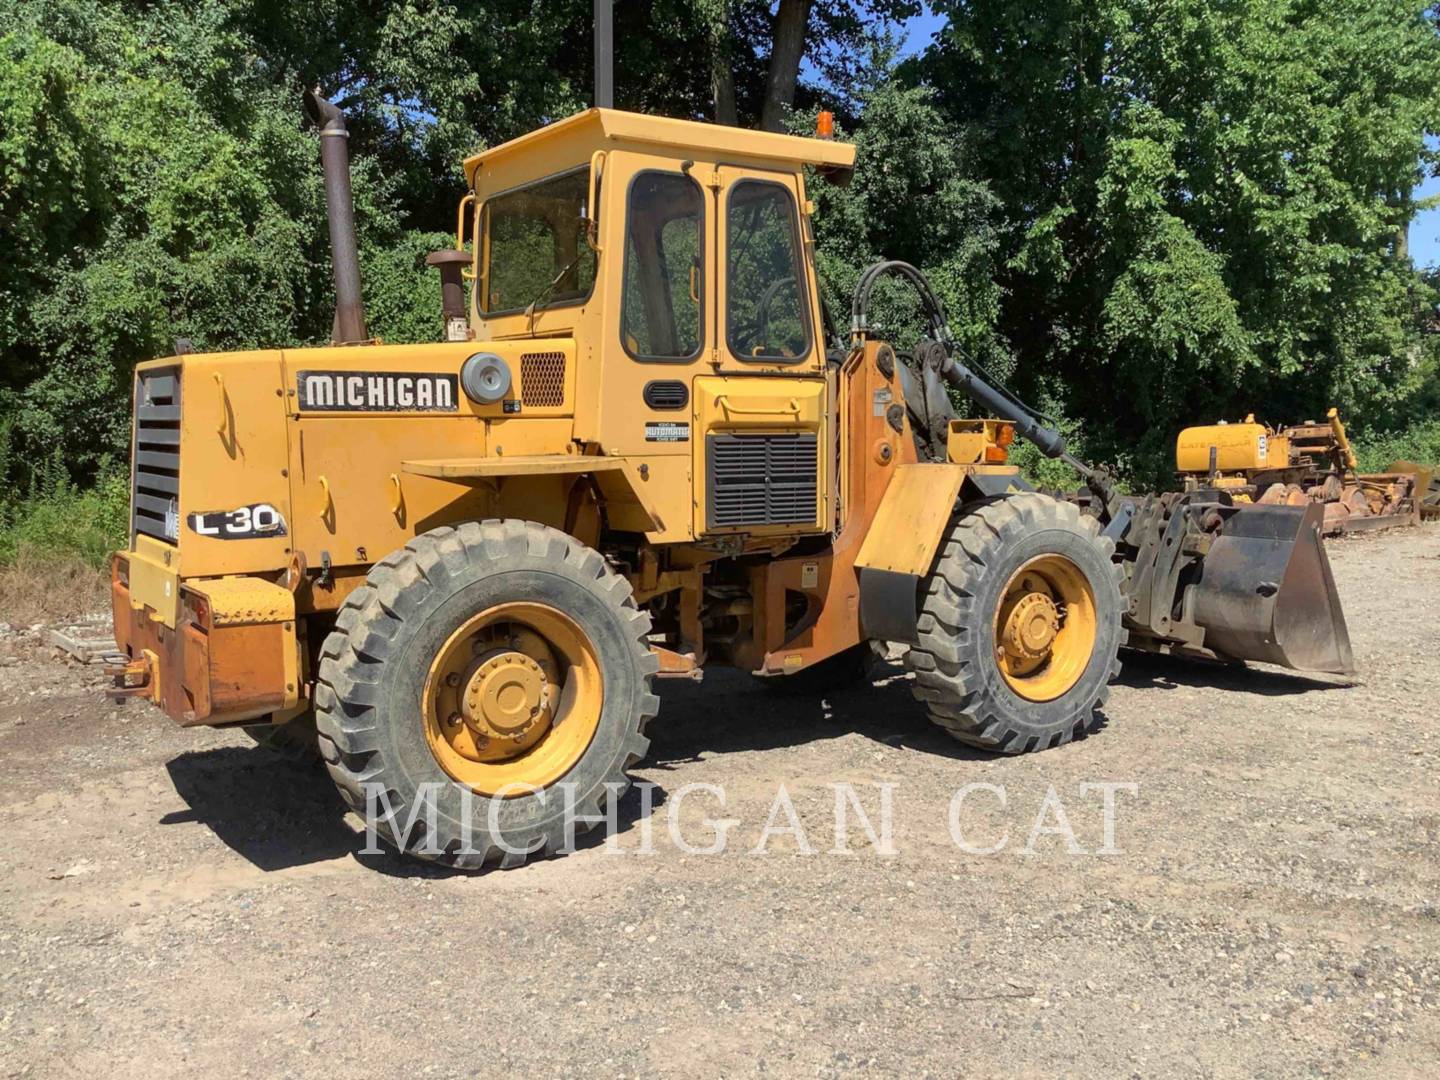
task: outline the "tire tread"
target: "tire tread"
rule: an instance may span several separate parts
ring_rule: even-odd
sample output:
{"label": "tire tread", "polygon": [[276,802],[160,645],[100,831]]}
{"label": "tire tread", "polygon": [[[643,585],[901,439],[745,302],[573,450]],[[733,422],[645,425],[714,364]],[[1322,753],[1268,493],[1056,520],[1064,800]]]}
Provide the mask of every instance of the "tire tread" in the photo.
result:
{"label": "tire tread", "polygon": [[[1125,580],[1122,566],[1113,561],[1114,542],[1101,535],[1098,523],[1071,504],[1037,493],[1024,493],[975,503],[953,520],[932,573],[923,583],[917,641],[906,654],[906,668],[913,674],[912,693],[925,707],[931,721],[961,743],[988,750],[1014,754],[1062,745],[1097,726],[1109,689],[1108,680],[1101,685],[1091,701],[1060,729],[1044,734],[1026,733],[1007,718],[986,690],[978,665],[995,661],[980,654],[974,627],[985,615],[977,610],[974,586],[1013,540],[1039,527],[1076,529],[1097,543],[1109,563],[1116,595],[1123,596]],[[1118,655],[1108,673],[1110,680],[1120,673]],[[1113,617],[1117,625],[1123,605],[1116,604]],[[1122,645],[1126,637],[1121,627],[1117,638]]]}
{"label": "tire tread", "polygon": [[[374,738],[382,702],[384,669],[398,631],[406,621],[419,617],[425,598],[463,574],[468,565],[512,554],[567,564],[595,583],[594,592],[614,610],[643,684],[617,766],[604,780],[628,787],[627,769],[644,758],[650,744],[642,732],[660,705],[650,686],[659,663],[647,644],[651,619],[636,607],[628,580],[613,571],[599,553],[551,526],[518,519],[491,519],[443,527],[421,534],[373,566],[365,582],[346,599],[322,648],[315,695],[319,755],[347,807],[363,816],[366,785],[384,781],[389,771]],[[506,854],[496,845],[478,844],[478,852],[461,852],[457,842],[448,842],[438,854],[418,850],[426,838],[410,833],[406,854],[460,868],[477,868],[482,865],[514,866],[560,843],[554,826],[539,825],[528,835],[506,835],[511,846],[527,848],[527,855]],[[392,814],[376,822],[379,834],[398,849],[399,824],[392,818],[406,811],[396,790],[389,788]],[[578,822],[577,832],[593,826]]]}

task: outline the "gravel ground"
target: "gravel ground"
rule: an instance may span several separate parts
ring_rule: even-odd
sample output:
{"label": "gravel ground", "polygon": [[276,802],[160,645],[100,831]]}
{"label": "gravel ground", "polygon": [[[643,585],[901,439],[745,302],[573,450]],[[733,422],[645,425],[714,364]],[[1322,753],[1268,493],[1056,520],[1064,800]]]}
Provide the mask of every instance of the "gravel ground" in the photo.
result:
{"label": "gravel ground", "polygon": [[[1440,799],[1436,785],[1440,634],[1440,529],[1431,527],[1335,543],[1330,549],[1362,674],[1358,685],[1131,657],[1099,733],[1060,750],[1009,760],[966,751],[928,727],[896,666],[869,687],[821,700],[783,696],[722,671],[698,685],[668,684],[641,778],[654,785],[652,810],[628,797],[612,854],[602,843],[513,871],[469,876],[370,853],[322,774],[277,762],[238,732],[182,731],[148,708],[104,705],[96,669],[59,663],[24,633],[0,634],[0,756],[8,779],[0,807],[0,1075],[148,1077],[185,1071],[250,1075],[439,1075],[843,1075],[1434,1076],[1440,1055]],[[878,853],[851,812],[846,854],[835,853],[834,784],[845,782],[877,819],[881,784],[893,784],[893,854]],[[670,836],[672,813],[691,847],[711,840],[707,818],[736,818],[722,855],[687,854]],[[783,784],[814,854],[804,854],[794,831],[761,839]],[[1115,795],[1113,855],[1104,846],[1101,781],[1137,785]],[[956,846],[946,813],[957,790],[972,782],[1000,786],[968,795],[954,820],[976,855]],[[723,785],[727,803],[702,790],[679,796],[686,784]]]}

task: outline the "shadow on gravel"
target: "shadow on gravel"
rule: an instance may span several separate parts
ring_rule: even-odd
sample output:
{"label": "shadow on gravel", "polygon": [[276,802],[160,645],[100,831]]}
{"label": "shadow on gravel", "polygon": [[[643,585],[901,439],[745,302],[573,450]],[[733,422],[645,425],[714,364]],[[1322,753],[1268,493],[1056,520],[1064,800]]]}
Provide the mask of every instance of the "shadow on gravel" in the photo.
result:
{"label": "shadow on gravel", "polygon": [[[657,683],[662,704],[659,718],[648,728],[652,749],[640,767],[651,784],[649,813],[665,805],[666,791],[654,776],[705,756],[772,750],[857,734],[885,745],[961,760],[988,760],[997,755],[959,743],[931,724],[912,695],[901,665],[894,661],[877,666],[869,684],[839,686],[830,694],[813,695],[787,691],[783,684],[766,687],[746,674],[722,668],[710,671],[702,683],[662,680]],[[189,809],[164,815],[161,824],[200,823],[260,870],[273,871],[351,856],[368,869],[398,877],[443,877],[490,872],[459,870],[401,857],[387,849],[383,854],[363,854],[367,838],[346,819],[346,809],[323,770],[280,760],[262,748],[226,747],[182,754],[167,763],[173,785]],[[1327,685],[1245,670],[1231,676],[1213,665],[1192,681],[1174,675],[1180,666],[1167,659],[1141,675],[1132,659],[1120,681],[1135,686],[1165,685],[1160,678],[1172,678],[1174,685],[1216,685],[1216,675],[1234,680],[1235,688],[1262,692],[1287,680],[1308,688]],[[632,786],[617,810],[621,836],[634,826],[646,812],[639,791]],[[604,829],[577,837],[577,851],[605,843]],[[1103,715],[1092,736],[1106,727]]]}
{"label": "shadow on gravel", "polygon": [[360,850],[366,841],[343,821],[345,809],[327,776],[319,769],[283,761],[261,748],[227,747],[181,754],[166,764],[176,791],[190,808],[163,816],[161,825],[197,822],[210,829],[220,840],[262,870],[278,870],[337,858]]}
{"label": "shadow on gravel", "polygon": [[1287,696],[1306,693],[1349,689],[1355,684],[1336,676],[1312,676],[1198,659],[1163,656],[1150,653],[1127,651],[1122,654],[1122,671],[1115,684],[1133,688],[1173,690],[1180,687],[1242,692],[1265,696]]}
{"label": "shadow on gravel", "polygon": [[[175,789],[190,809],[163,815],[161,825],[199,823],[208,828],[226,845],[263,871],[276,871],[350,856],[367,869],[391,876],[409,878],[440,878],[481,874],[492,870],[462,870],[400,856],[386,847],[381,854],[365,853],[367,837],[344,818],[348,812],[323,769],[280,760],[262,748],[229,747],[184,753],[165,764]],[[643,816],[639,792],[632,787],[622,798],[616,814],[621,836]],[[576,837],[575,850],[582,851],[605,842],[603,829]],[[666,803],[663,787],[657,786],[650,798],[651,813]]]}
{"label": "shadow on gravel", "polygon": [[876,666],[870,684],[838,686],[833,693],[818,695],[789,692],[781,681],[769,686],[745,673],[723,668],[707,671],[704,682],[658,681],[662,704],[659,718],[648,731],[652,739],[651,751],[642,768],[656,770],[698,760],[704,754],[725,754],[791,747],[854,733],[891,746],[965,760],[991,759],[997,755],[961,744],[931,724],[911,694],[909,682],[897,661]]}

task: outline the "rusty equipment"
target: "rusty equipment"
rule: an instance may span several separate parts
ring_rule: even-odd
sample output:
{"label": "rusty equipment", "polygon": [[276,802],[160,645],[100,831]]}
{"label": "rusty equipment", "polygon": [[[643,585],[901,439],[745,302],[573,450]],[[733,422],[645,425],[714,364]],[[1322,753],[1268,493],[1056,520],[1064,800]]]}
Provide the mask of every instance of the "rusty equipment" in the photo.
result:
{"label": "rusty equipment", "polygon": [[1440,474],[1433,465],[1423,465],[1403,459],[1392,462],[1386,470],[1387,474],[1403,474],[1415,476],[1414,490],[1421,521],[1440,519]]}
{"label": "rusty equipment", "polygon": [[[860,276],[847,336],[820,303],[806,175],[844,181],[856,151],[830,137],[806,138],[592,109],[467,159],[454,248],[429,260],[440,272],[444,341],[393,347],[366,339],[349,205],[339,111],[313,96],[309,108],[322,127],[340,316],[333,347],[181,355],[140,364],[135,377],[131,542],[112,561],[118,695],[146,698],[183,725],[244,726],[266,744],[317,749],[345,800],[400,849],[454,865],[513,864],[536,852],[564,850],[574,828],[604,820],[648,746],[644,728],[660,706],[651,683],[729,664],[770,682],[814,682],[831,693],[862,672],[875,644],[906,642],[915,695],[934,723],[964,742],[1008,754],[1055,747],[1096,727],[1127,631],[1133,647],[1342,672],[1353,665],[1313,506],[1245,508],[1226,490],[1138,500],[1118,495],[1106,474],[1070,457],[1063,438],[983,371],[963,363],[934,290],[914,266],[887,261]],[[903,352],[875,335],[869,296],[882,275],[910,283],[929,317],[928,338]],[[1034,492],[1007,458],[1017,437],[1075,465],[1086,478],[1086,504]],[[994,419],[957,417],[951,394],[964,394]]]}
{"label": "rusty equipment", "polygon": [[1358,464],[1337,409],[1331,408],[1324,423],[1308,422],[1278,429],[1256,422],[1252,414],[1242,422],[1187,428],[1177,438],[1176,466],[1187,490],[1209,489],[1226,491],[1237,503],[1302,506],[1315,502],[1323,507],[1322,531],[1326,536],[1419,523],[1423,500],[1416,495],[1429,488],[1429,471],[1407,463],[1398,463],[1383,473],[1364,474],[1357,472]]}

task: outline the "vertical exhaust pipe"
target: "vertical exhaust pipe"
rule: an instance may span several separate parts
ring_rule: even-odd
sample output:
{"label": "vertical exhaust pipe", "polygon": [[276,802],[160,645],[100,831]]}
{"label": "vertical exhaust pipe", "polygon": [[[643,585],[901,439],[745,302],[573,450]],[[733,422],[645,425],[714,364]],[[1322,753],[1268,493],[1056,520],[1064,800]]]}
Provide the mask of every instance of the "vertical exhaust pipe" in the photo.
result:
{"label": "vertical exhaust pipe", "polygon": [[594,0],[594,64],[595,70],[594,107],[610,109],[614,107],[613,48],[613,11],[612,0]]}
{"label": "vertical exhaust pipe", "polygon": [[343,114],[336,106],[321,96],[317,88],[305,91],[304,102],[306,113],[319,130],[336,299],[333,339],[335,344],[353,344],[368,340],[363,307],[347,144],[348,134]]}
{"label": "vertical exhaust pipe", "polygon": [[463,250],[448,248],[429,254],[426,258],[426,264],[439,270],[441,281],[442,315],[446,341],[465,341],[471,338],[468,322],[467,295],[463,278],[463,270],[471,265],[471,254]]}

